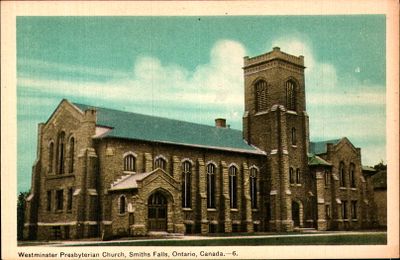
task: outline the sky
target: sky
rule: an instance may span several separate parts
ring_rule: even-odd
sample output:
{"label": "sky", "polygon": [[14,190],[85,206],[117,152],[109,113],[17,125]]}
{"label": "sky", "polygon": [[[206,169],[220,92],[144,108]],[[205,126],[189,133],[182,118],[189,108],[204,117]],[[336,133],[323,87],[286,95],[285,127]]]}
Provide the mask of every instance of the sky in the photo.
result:
{"label": "sky", "polygon": [[243,56],[255,56],[272,50],[273,46],[279,46],[284,53],[305,56],[305,76],[307,112],[310,118],[310,140],[317,141],[347,137],[355,146],[362,148],[362,165],[373,165],[386,160],[386,106],[385,102],[386,82],[385,15],[351,15],[345,16],[230,16],[130,17],[17,17],[17,150],[18,192],[30,190],[32,166],[36,158],[37,136],[37,124],[46,121],[63,98],[75,102],[212,125],[216,117],[225,117],[232,128],[241,130],[244,105],[243,72]]}

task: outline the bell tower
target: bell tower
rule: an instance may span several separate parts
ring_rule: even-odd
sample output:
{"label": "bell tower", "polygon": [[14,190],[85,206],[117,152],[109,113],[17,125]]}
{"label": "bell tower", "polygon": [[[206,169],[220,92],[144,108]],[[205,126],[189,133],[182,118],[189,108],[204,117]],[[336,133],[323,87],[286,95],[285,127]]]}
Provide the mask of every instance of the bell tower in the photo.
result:
{"label": "bell tower", "polygon": [[[305,197],[305,186],[307,182],[308,162],[307,156],[309,137],[308,116],[306,112],[304,68],[304,56],[295,56],[282,52],[279,47],[275,47],[272,51],[255,57],[244,57],[244,74],[245,108],[243,119],[243,132],[244,138],[249,144],[253,145],[266,152],[267,156],[266,187],[261,188],[267,190],[266,199],[268,207],[266,214],[272,216],[268,223],[270,230],[289,231],[298,226],[302,226],[304,217],[302,210],[292,211],[292,203],[302,203],[300,199]],[[299,208],[303,209],[303,204]]]}

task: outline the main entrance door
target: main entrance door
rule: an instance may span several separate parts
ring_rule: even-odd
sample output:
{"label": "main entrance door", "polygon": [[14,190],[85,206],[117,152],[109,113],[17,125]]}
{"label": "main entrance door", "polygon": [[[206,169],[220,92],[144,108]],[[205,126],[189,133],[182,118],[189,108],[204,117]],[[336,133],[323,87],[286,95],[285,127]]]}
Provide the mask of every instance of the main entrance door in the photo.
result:
{"label": "main entrance door", "polygon": [[167,229],[167,200],[165,196],[158,192],[155,193],[149,197],[148,204],[148,222],[149,230],[152,231],[166,231]]}

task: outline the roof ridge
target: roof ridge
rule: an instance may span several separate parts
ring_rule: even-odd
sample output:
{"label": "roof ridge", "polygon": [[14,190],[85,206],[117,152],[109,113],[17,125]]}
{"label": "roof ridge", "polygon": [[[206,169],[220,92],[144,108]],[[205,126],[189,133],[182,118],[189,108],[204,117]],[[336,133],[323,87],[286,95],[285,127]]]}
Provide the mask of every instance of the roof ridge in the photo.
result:
{"label": "roof ridge", "polygon": [[74,102],[70,103],[79,107],[77,108],[81,109],[79,106],[85,106],[94,108],[107,110],[119,112],[144,116],[150,117],[158,119],[168,120],[173,121],[196,125],[213,128],[213,129],[217,129],[233,131],[237,131],[242,132],[242,130],[232,128],[228,127],[216,127],[212,125],[204,124],[196,122],[185,121],[183,120],[166,117],[159,116],[155,115],[152,115],[141,113],[129,111],[116,109],[114,108],[110,108],[85,104]]}

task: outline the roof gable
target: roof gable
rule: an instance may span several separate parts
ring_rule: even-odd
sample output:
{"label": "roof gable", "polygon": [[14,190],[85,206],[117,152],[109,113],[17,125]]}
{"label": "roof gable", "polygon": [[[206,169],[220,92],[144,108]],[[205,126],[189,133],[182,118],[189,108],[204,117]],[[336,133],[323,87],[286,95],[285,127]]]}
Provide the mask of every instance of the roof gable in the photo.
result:
{"label": "roof gable", "polygon": [[112,109],[97,107],[75,103],[73,104],[83,111],[90,108],[96,109],[97,113],[97,120],[96,124],[99,126],[108,127],[112,129],[99,137],[100,138],[112,137],[165,143],[209,148],[214,149],[222,149],[240,152],[260,154],[264,154],[261,150],[249,145],[245,142],[241,131],[228,128],[222,128],[177,120],[129,112],[120,111]]}
{"label": "roof gable", "polygon": [[330,144],[334,144],[334,145],[338,144],[341,140],[342,139],[331,139],[333,140],[328,140],[316,142],[310,142],[310,153],[315,154],[322,154],[327,152],[327,145]]}

